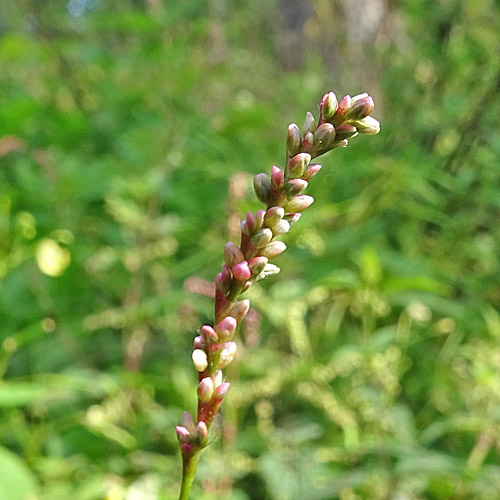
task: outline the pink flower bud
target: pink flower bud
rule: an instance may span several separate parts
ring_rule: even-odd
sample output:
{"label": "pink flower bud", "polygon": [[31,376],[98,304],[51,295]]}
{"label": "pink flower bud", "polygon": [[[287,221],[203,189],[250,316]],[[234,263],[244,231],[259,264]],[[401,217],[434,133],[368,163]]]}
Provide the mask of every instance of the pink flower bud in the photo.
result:
{"label": "pink flower bud", "polygon": [[255,276],[261,273],[268,261],[269,260],[265,257],[260,256],[258,257],[252,258],[249,262],[249,268],[252,273],[252,276]]}
{"label": "pink flower bud", "polygon": [[336,127],[337,134],[336,135],[336,140],[339,141],[353,137],[357,134],[357,130],[355,126],[347,124],[341,124]]}
{"label": "pink flower bud", "polygon": [[237,324],[236,320],[232,316],[228,316],[222,320],[216,327],[216,331],[221,342],[224,342],[231,338],[236,330]]}
{"label": "pink flower bud", "polygon": [[309,164],[311,160],[311,155],[307,153],[299,153],[289,160],[287,166],[288,176],[291,178],[298,178],[302,176]]}
{"label": "pink flower bud", "polygon": [[337,109],[338,103],[336,96],[333,92],[324,95],[320,106],[321,114],[324,120],[328,121],[332,118],[335,113]]}
{"label": "pink flower bud", "polygon": [[208,402],[212,399],[214,392],[214,385],[213,380],[209,377],[204,377],[200,382],[197,389],[197,394],[199,399],[204,402]]}
{"label": "pink flower bud", "polygon": [[341,123],[345,118],[346,114],[350,107],[352,102],[352,98],[348,95],[345,95],[338,105],[337,110],[331,120],[330,120],[335,126]]}
{"label": "pink flower bud", "polygon": [[299,194],[304,191],[307,187],[309,183],[305,180],[301,179],[292,179],[287,182],[287,184],[285,190],[288,196],[295,196]]}
{"label": "pink flower bud", "polygon": [[306,115],[305,120],[302,131],[303,135],[305,135],[310,132],[313,133],[316,128],[316,123],[314,117],[311,112],[307,112]]}
{"label": "pink flower bud", "polygon": [[242,283],[249,279],[251,275],[251,271],[249,269],[247,260],[242,262],[232,267],[232,272],[234,277],[238,282]]}
{"label": "pink flower bud", "polygon": [[222,383],[215,389],[214,393],[214,397],[220,398],[221,399],[225,397],[228,392],[230,387],[230,383]]}
{"label": "pink flower bud", "polygon": [[213,375],[214,387],[216,388],[222,383],[222,379],[223,375],[221,370],[216,370],[215,374]]}
{"label": "pink flower bud", "polygon": [[206,423],[202,421],[200,421],[197,426],[197,433],[199,437],[203,441],[207,439],[208,437],[208,429]]}
{"label": "pink flower bud", "polygon": [[288,201],[288,202],[285,206],[286,211],[292,213],[301,212],[310,206],[314,202],[314,198],[308,195],[299,195]]}
{"label": "pink flower bud", "polygon": [[218,337],[216,332],[211,326],[207,325],[203,325],[201,328],[200,332],[206,343],[209,343],[218,342]]}
{"label": "pink flower bud", "polygon": [[218,365],[218,369],[222,369],[228,366],[232,361],[237,350],[237,346],[235,342],[229,342],[225,344],[220,356]]}
{"label": "pink flower bud", "polygon": [[194,446],[188,443],[181,443],[180,446],[181,449],[183,454],[188,456],[192,453],[193,447]]}
{"label": "pink flower bud", "polygon": [[312,164],[307,167],[307,168],[302,177],[303,180],[309,181],[322,169],[321,165],[317,164]]}
{"label": "pink flower bud", "polygon": [[343,97],[343,98],[339,103],[337,111],[342,111],[340,112],[344,113],[350,108],[352,103],[352,99],[350,95],[347,95]]}
{"label": "pink flower bud", "polygon": [[182,426],[176,426],[176,432],[178,439],[180,443],[189,443],[191,440],[191,435],[187,428],[186,428]]}
{"label": "pink flower bud", "polygon": [[289,213],[291,214],[287,214],[284,219],[286,220],[292,225],[300,219],[302,215],[301,213]]}
{"label": "pink flower bud", "polygon": [[224,247],[224,260],[227,265],[231,268],[244,260],[244,256],[240,249],[232,242],[227,242]]}
{"label": "pink flower bud", "polygon": [[193,341],[193,345],[194,349],[204,349],[206,344],[202,336],[196,336]]}
{"label": "pink flower bud", "polygon": [[221,279],[222,283],[226,286],[229,286],[231,283],[231,275],[230,268],[226,265],[224,265],[221,272]]}
{"label": "pink flower bud", "polygon": [[255,225],[255,217],[251,211],[247,212],[246,221],[246,226],[249,235],[253,233]]}
{"label": "pink flower bud", "polygon": [[218,343],[212,343],[208,345],[208,349],[210,353],[215,353],[219,351],[220,349],[220,344]]}
{"label": "pink flower bud", "polygon": [[264,173],[260,173],[255,176],[253,182],[255,192],[258,199],[267,205],[270,195],[271,181],[269,176]]}
{"label": "pink flower bud", "polygon": [[314,136],[312,132],[307,132],[304,137],[304,139],[302,142],[302,148],[309,150],[311,149],[314,143]]}
{"label": "pink flower bud", "polygon": [[206,352],[200,349],[195,349],[192,354],[192,358],[195,368],[198,372],[202,372],[206,369],[208,365],[208,361]]}
{"label": "pink flower bud", "polygon": [[187,412],[183,412],[183,426],[189,430],[191,431],[195,429],[195,426],[193,417]]}
{"label": "pink flower bud", "polygon": [[233,307],[231,311],[231,316],[232,316],[236,319],[237,323],[240,323],[245,317],[250,307],[250,302],[248,299],[244,299],[244,300],[237,302]]}
{"label": "pink flower bud", "polygon": [[374,103],[372,98],[367,94],[361,94],[354,97],[352,100],[351,106],[348,113],[349,119],[359,120],[363,119],[372,113],[374,107]]}
{"label": "pink flower bud", "polygon": [[274,189],[278,190],[281,189],[282,185],[283,185],[284,177],[283,171],[276,166],[272,166],[271,177],[271,185]]}
{"label": "pink flower bud", "polygon": [[271,229],[267,228],[263,228],[252,237],[251,240],[252,244],[257,248],[261,248],[265,246],[272,239],[273,235]]}
{"label": "pink flower bud", "polygon": [[294,123],[289,125],[287,133],[286,142],[286,148],[288,156],[292,156],[298,153],[300,145],[301,139],[300,131],[298,126]]}
{"label": "pink flower bud", "polygon": [[286,244],[280,241],[273,241],[268,244],[262,251],[263,256],[269,258],[267,259],[272,259],[282,253],[286,248]]}
{"label": "pink flower bud", "polygon": [[221,292],[225,294],[229,290],[231,283],[231,274],[229,268],[225,265],[224,265],[221,272],[217,275],[215,282],[216,286]]}

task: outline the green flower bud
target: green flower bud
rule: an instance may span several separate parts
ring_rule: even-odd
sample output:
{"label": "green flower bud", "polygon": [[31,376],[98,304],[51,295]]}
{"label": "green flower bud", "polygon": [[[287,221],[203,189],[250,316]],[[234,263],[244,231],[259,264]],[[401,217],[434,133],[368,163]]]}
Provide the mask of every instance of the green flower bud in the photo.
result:
{"label": "green flower bud", "polygon": [[318,164],[310,164],[304,173],[302,177],[303,180],[310,181],[317,173],[322,167]]}
{"label": "green flower bud", "polygon": [[301,141],[301,136],[299,128],[295,123],[289,125],[287,133],[286,144],[287,155],[290,157],[293,156],[299,152],[300,145]]}
{"label": "green flower bud", "polygon": [[299,195],[288,201],[288,202],[285,206],[286,211],[290,213],[294,213],[301,212],[310,206],[314,202],[314,198],[308,195]]}
{"label": "green flower bud", "polygon": [[289,222],[283,219],[272,228],[273,234],[275,236],[282,234],[284,234],[288,232],[290,228],[290,226]]}
{"label": "green flower bud", "polygon": [[254,230],[255,232],[259,231],[262,227],[264,222],[264,217],[266,213],[266,211],[262,209],[256,212],[255,217],[255,221]]}
{"label": "green flower bud", "polygon": [[268,227],[272,229],[278,223],[279,223],[285,214],[284,208],[280,207],[272,207],[267,210],[265,216],[264,215],[264,220]]}
{"label": "green flower bud", "polygon": [[262,251],[262,256],[263,256],[269,259],[273,259],[274,258],[283,252],[286,248],[286,244],[280,241],[273,241],[268,244]]}
{"label": "green flower bud", "polygon": [[327,149],[328,147],[333,141],[335,139],[336,131],[333,125],[329,123],[324,123],[319,126],[316,130],[314,134],[314,145],[319,149],[323,151]]}
{"label": "green flower bud", "polygon": [[294,178],[300,178],[304,174],[305,170],[309,165],[311,160],[311,155],[307,153],[299,153],[293,157],[288,161],[287,166],[288,177],[293,179]]}
{"label": "green flower bud", "polygon": [[380,131],[380,123],[375,119],[369,116],[368,116],[363,119],[358,121],[352,121],[353,124],[357,129],[360,134],[373,135],[377,135]]}
{"label": "green flower bud", "polygon": [[273,236],[271,229],[267,228],[264,228],[257,232],[251,239],[252,244],[257,248],[262,248],[270,242]]}
{"label": "green flower bud", "polygon": [[270,196],[271,182],[270,177],[264,173],[260,173],[255,176],[253,182],[255,192],[258,199],[263,203],[267,204],[269,200]]}
{"label": "green flower bud", "polygon": [[320,109],[321,109],[321,113],[323,120],[328,121],[332,118],[336,111],[338,106],[338,102],[336,96],[333,92],[328,92],[330,93],[324,95],[322,101]]}
{"label": "green flower bud", "polygon": [[307,112],[302,132],[304,136],[309,132],[313,133],[316,128],[316,123],[313,115],[309,112]]}

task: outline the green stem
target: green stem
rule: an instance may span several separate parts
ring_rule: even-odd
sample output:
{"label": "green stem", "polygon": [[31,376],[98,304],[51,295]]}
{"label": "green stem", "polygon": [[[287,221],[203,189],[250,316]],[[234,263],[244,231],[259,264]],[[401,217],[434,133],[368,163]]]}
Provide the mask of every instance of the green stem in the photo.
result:
{"label": "green stem", "polygon": [[199,457],[200,450],[194,452],[190,457],[186,458],[183,457],[183,463],[182,480],[181,489],[180,493],[179,500],[189,500],[189,495],[196,471]]}

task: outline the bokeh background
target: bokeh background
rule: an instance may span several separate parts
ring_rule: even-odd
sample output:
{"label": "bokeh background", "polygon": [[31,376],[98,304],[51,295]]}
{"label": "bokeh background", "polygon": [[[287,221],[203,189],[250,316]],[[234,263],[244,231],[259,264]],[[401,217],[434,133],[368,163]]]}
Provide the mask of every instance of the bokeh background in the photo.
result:
{"label": "bokeh background", "polygon": [[171,500],[177,497],[181,463],[174,428],[185,410],[195,409],[196,376],[190,361],[192,339],[199,325],[212,319],[211,281],[221,266],[223,243],[236,239],[240,214],[259,208],[251,189],[251,176],[283,163],[285,130],[290,121],[302,124],[306,110],[315,111],[323,92],[373,94],[382,134],[354,139],[350,147],[323,157],[323,169],[308,190],[317,200],[286,238],[289,250],[277,259],[283,272],[247,292],[254,308],[240,333],[238,359],[227,372],[233,385],[210,446],[202,455],[192,500],[499,500],[500,496],[500,133],[500,3],[493,0],[181,0],[3,0],[0,6],[0,499],[5,500]]}

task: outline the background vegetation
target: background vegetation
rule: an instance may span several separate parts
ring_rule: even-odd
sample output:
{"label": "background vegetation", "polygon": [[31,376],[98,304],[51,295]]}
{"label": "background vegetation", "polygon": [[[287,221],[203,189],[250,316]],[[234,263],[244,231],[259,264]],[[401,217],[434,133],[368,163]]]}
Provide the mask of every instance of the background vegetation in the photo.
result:
{"label": "background vegetation", "polygon": [[279,258],[282,274],[249,291],[254,309],[241,333],[239,357],[228,375],[234,383],[214,442],[203,454],[193,500],[498,500],[500,496],[500,285],[499,281],[500,221],[500,4],[493,0],[302,0],[64,1],[8,0],[0,5],[0,372],[0,499],[5,500],[174,500],[181,472],[174,428],[184,409],[194,410],[196,377],[188,357],[197,327],[212,317],[211,281],[221,265],[223,242],[235,237],[238,215],[258,207],[250,187],[251,176],[283,162],[286,125],[313,109],[324,92],[373,94],[382,131],[378,137],[354,139],[351,148],[334,152],[323,160],[324,169],[308,189],[318,200],[286,238],[290,250]]}

